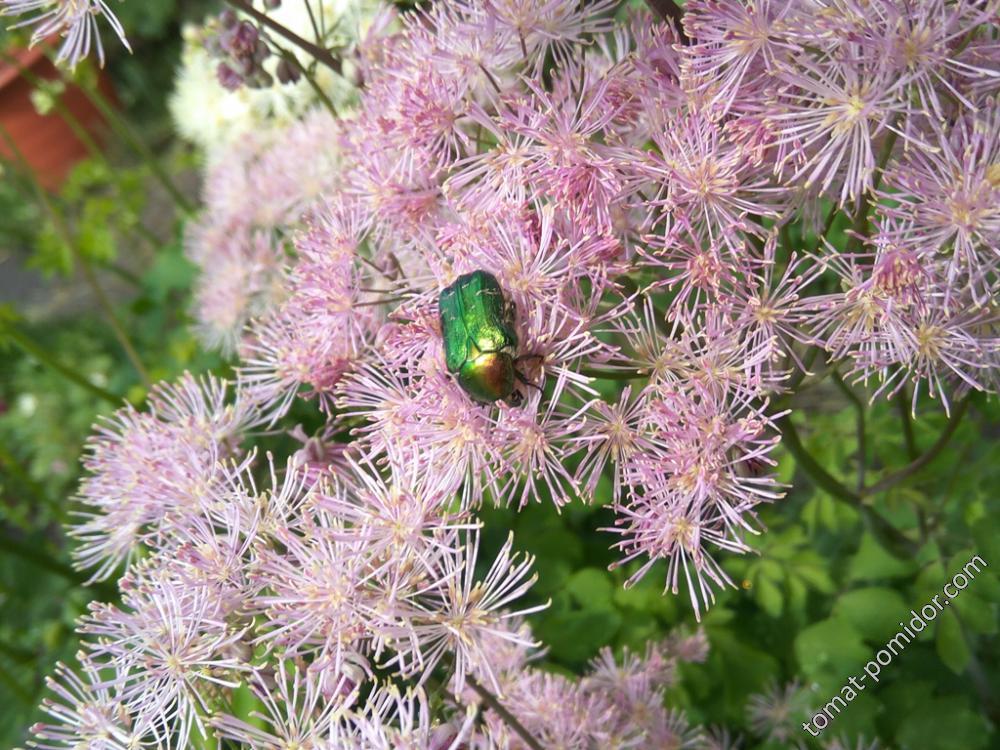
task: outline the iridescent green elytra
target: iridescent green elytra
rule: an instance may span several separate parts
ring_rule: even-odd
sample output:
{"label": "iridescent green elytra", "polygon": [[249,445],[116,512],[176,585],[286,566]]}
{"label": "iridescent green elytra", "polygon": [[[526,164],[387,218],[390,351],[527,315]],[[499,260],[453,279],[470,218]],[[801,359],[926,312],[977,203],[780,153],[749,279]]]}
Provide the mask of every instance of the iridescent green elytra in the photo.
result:
{"label": "iridescent green elytra", "polygon": [[523,380],[516,368],[518,340],[515,329],[515,307],[506,298],[496,278],[486,271],[479,270],[461,276],[441,292],[439,299],[439,310],[447,370],[456,376],[459,384],[474,400],[486,403],[502,400],[519,401],[514,380]]}

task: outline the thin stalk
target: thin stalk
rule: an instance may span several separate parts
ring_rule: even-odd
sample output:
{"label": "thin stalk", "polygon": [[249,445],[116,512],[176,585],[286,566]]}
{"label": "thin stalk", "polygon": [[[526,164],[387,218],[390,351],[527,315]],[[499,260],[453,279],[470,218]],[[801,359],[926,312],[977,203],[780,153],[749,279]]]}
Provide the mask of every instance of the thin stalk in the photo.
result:
{"label": "thin stalk", "polygon": [[[54,100],[54,109],[85,147],[90,157],[104,166],[109,172],[113,172],[114,168],[103,151],[94,140],[80,121],[72,112],[68,110],[60,97]],[[151,242],[154,248],[159,246],[159,241],[142,222],[137,222],[134,228],[138,233]],[[37,89],[45,81],[25,67],[20,67],[20,74]],[[17,60],[7,53],[0,51],[0,56],[11,65],[18,66],[21,64]]]}
{"label": "thin stalk", "polygon": [[578,374],[591,378],[603,380],[611,380],[615,381],[640,379],[649,377],[649,373],[643,373],[635,370],[601,371],[582,367]]}
{"label": "thin stalk", "polygon": [[466,682],[487,706],[495,712],[520,738],[531,750],[543,750],[543,747],[509,710],[505,708],[493,694],[471,677],[467,677]]}
{"label": "thin stalk", "polygon": [[778,420],[777,424],[782,436],[782,444],[795,458],[797,463],[809,476],[815,484],[832,495],[848,503],[862,514],[874,535],[888,547],[901,556],[910,556],[916,552],[916,545],[873,508],[862,501],[861,495],[852,491],[825,470],[813,456],[806,451],[790,417],[787,415]]}
{"label": "thin stalk", "polygon": [[77,82],[60,73],[67,85],[75,83],[110,125],[139,155],[150,168],[154,176],[158,180],[180,209],[187,214],[192,214],[196,207],[187,199],[160,163],[156,156],[129,122],[117,112],[98,89],[83,81]]}
{"label": "thin stalk", "polygon": [[9,339],[27,354],[72,382],[84,388],[94,395],[116,406],[122,405],[122,398],[92,383],[72,369],[53,358],[46,350],[39,346],[21,332],[11,327],[2,332],[4,336]]}
{"label": "thin stalk", "polygon": [[873,485],[864,489],[861,494],[865,496],[873,495],[886,490],[898,484],[919,471],[934,460],[945,448],[956,431],[969,407],[969,399],[965,398],[958,406],[952,414],[944,430],[932,447],[904,468],[890,474],[880,480]]}
{"label": "thin stalk", "polygon": [[861,238],[869,236],[870,232],[869,216],[871,207],[871,198],[878,189],[881,183],[885,167],[891,155],[898,137],[894,130],[890,130],[880,152],[872,182],[872,188],[863,194],[854,218],[853,227],[855,234],[848,245],[848,249],[857,249],[861,244]]}
{"label": "thin stalk", "polygon": [[297,68],[302,75],[313,90],[317,97],[321,102],[335,118],[339,116],[335,106],[332,101],[322,89],[314,77],[306,67],[288,50],[278,45],[273,45],[279,54],[285,60]]}
{"label": "thin stalk", "polygon": [[674,0],[646,0],[647,5],[662,19],[672,24],[676,29],[683,44],[687,45],[691,43],[683,28],[682,20],[684,15],[683,11]]}
{"label": "thin stalk", "polygon": [[16,144],[5,127],[0,124],[0,135],[14,155],[22,172],[29,181],[41,206],[48,215],[59,237],[73,255],[79,266],[86,282],[91,289],[99,306],[112,330],[146,387],[151,387],[151,380],[137,352],[117,318],[110,302],[99,283],[88,261],[80,252],[74,241],[64,220],[39,182]]}
{"label": "thin stalk", "polygon": [[14,477],[17,481],[26,487],[37,502],[41,505],[49,505],[48,500],[42,487],[30,475],[28,471],[23,468],[17,458],[2,444],[0,444],[0,465],[5,466],[10,476]]}
{"label": "thin stalk", "polygon": [[828,212],[823,225],[821,232],[816,239],[816,243],[813,249],[814,252],[818,252],[829,233],[836,218],[838,211],[838,207],[836,203],[834,203]]}
{"label": "thin stalk", "polygon": [[339,74],[342,74],[342,65],[340,60],[333,55],[330,51],[310,42],[272,19],[267,15],[258,10],[245,0],[224,0],[230,5],[251,17],[259,23],[307,52],[314,58]]}
{"label": "thin stalk", "polygon": [[0,640],[0,652],[12,660],[24,663],[32,662],[38,656],[35,652],[10,644],[4,641]]}
{"label": "thin stalk", "polygon": [[[53,557],[44,551],[36,544],[28,544],[11,536],[4,531],[0,531],[0,543],[5,553],[9,553],[36,567],[50,572],[75,585],[86,585],[89,577]],[[107,581],[93,582],[87,587],[92,589],[101,596],[103,601],[111,601],[117,598],[118,594],[117,588]]]}
{"label": "thin stalk", "polygon": [[27,706],[33,705],[35,701],[32,695],[17,681],[15,677],[0,664],[0,683],[5,684],[10,692],[23,704]]}
{"label": "thin stalk", "polygon": [[[84,146],[92,158],[107,163],[106,158],[101,150],[93,139],[77,118],[66,108],[60,97],[56,97],[53,103],[54,109]],[[23,66],[17,59],[7,52],[0,50],[0,56],[10,65],[18,69],[18,74],[27,80],[34,88],[39,89],[45,81],[28,68]]]}
{"label": "thin stalk", "polygon": [[135,287],[142,287],[142,280],[135,274],[127,269],[117,264],[110,262],[105,263],[101,263],[100,267],[114,274],[127,283]]}
{"label": "thin stalk", "polygon": [[792,241],[789,222],[784,222],[779,229],[780,246],[790,256],[795,250],[792,246]]}
{"label": "thin stalk", "polygon": [[857,481],[857,492],[860,493],[864,490],[867,459],[866,422],[865,413],[865,405],[843,379],[839,372],[834,369],[831,373],[832,378],[835,384],[851,402],[856,412],[856,428],[858,460]]}
{"label": "thin stalk", "polygon": [[916,445],[913,427],[911,410],[909,405],[910,401],[905,384],[899,390],[893,398],[899,415],[906,449],[908,457],[911,461],[916,460],[919,456],[919,452]]}
{"label": "thin stalk", "polygon": [[[306,8],[315,37],[318,41],[324,39],[324,33],[317,22],[312,6],[312,2],[309,0],[305,0]],[[324,8],[320,8],[322,14]]]}

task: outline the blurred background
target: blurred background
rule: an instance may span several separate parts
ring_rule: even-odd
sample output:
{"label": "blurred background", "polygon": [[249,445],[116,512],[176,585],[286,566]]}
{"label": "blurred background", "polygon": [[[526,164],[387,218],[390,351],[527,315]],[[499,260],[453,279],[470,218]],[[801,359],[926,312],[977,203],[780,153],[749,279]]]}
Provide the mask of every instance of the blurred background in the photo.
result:
{"label": "blurred background", "polygon": [[[44,692],[44,679],[57,660],[70,658],[78,646],[72,624],[90,600],[113,597],[113,586],[83,587],[86,577],[71,570],[62,524],[71,517],[83,443],[98,415],[111,412],[122,398],[141,406],[149,381],[172,378],[183,371],[225,367],[219,358],[202,353],[189,329],[186,313],[194,269],[183,257],[178,196],[194,207],[198,197],[198,156],[175,137],[167,103],[181,55],[183,23],[201,19],[215,4],[200,0],[114,3],[131,41],[133,55],[116,44],[106,44],[108,59],[103,71],[91,59],[81,64],[72,76],[51,66],[45,46],[27,50],[27,35],[0,29],[0,298],[0,747],[22,744]],[[147,373],[139,372],[115,334],[116,326],[124,329]]]}
{"label": "blurred background", "polygon": [[[183,226],[199,205],[200,152],[177,138],[167,103],[181,59],[183,26],[219,8],[206,0],[115,3],[134,53],[108,43],[104,70],[87,60],[71,76],[50,66],[44,50],[27,51],[23,34],[0,33],[0,380],[0,746],[18,746],[39,714],[45,675],[78,648],[72,624],[92,600],[114,600],[113,585],[85,586],[86,576],[73,571],[62,525],[72,517],[83,445],[98,415],[110,413],[122,398],[140,408],[150,384],[188,371],[230,374],[232,363],[200,347],[188,319],[195,269],[183,256]],[[795,488],[761,517],[770,532],[759,539],[760,556],[725,559],[724,566],[741,588],[725,592],[701,623],[710,645],[706,662],[685,665],[670,700],[694,720],[745,734],[744,748],[787,748],[807,739],[800,726],[892,637],[907,612],[928,602],[975,553],[990,565],[928,630],[883,670],[881,683],[852,702],[830,730],[850,741],[880,739],[884,747],[954,750],[1000,749],[1000,643],[997,638],[1000,591],[1000,455],[996,447],[1000,421],[998,404],[974,397],[969,412],[932,463],[893,489],[871,499],[893,523],[921,529],[921,551],[914,557],[895,551],[867,528],[857,509],[810,483],[789,454],[781,452],[781,477]],[[537,634],[550,648],[546,661],[553,670],[581,671],[603,646],[641,648],[676,628],[697,629],[689,603],[662,592],[663,571],[624,591],[624,571],[609,572],[611,538],[599,529],[609,523],[610,485],[593,506],[572,505],[559,514],[544,501],[521,513],[488,510],[484,521],[495,548],[513,527],[520,546],[538,556],[539,582],[532,595],[553,605],[531,621]],[[806,447],[838,480],[854,477],[859,449],[866,452],[869,467],[902,466],[934,445],[947,420],[935,403],[922,404],[921,419],[912,423],[896,402],[879,402],[865,411],[829,379],[796,395]],[[858,415],[865,420],[868,445],[858,445]],[[319,424],[318,414],[302,413],[300,422]]]}

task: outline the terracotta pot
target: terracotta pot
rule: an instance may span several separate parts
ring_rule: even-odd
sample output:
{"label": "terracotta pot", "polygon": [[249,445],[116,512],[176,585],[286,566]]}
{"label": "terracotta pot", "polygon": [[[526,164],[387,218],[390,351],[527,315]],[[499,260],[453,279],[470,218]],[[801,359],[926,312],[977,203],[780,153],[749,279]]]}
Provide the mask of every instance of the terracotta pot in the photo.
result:
{"label": "terracotta pot", "polygon": [[[22,70],[28,69],[36,78],[50,80],[58,78],[58,73],[45,55],[44,44],[34,48],[9,51],[5,57],[0,59],[0,123],[9,133],[43,186],[49,189],[58,189],[75,163],[88,156],[86,147],[63,117],[56,110],[44,116],[37,112],[30,97],[33,88],[28,77],[22,75]],[[77,86],[70,86],[61,94],[60,101],[93,139],[99,142],[105,129],[101,115]],[[107,99],[115,101],[110,79],[103,70],[99,74],[98,87]],[[0,138],[0,155],[7,159],[11,156],[5,143]]]}

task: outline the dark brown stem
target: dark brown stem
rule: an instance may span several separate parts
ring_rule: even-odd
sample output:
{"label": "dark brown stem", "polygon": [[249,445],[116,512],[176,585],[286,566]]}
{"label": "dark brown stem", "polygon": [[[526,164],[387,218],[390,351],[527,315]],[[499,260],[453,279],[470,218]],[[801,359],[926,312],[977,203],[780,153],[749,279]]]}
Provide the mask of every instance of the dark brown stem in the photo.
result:
{"label": "dark brown stem", "polygon": [[905,385],[898,390],[893,399],[899,413],[904,439],[906,449],[909,460],[914,461],[920,456],[916,445],[912,421],[912,416],[910,406],[910,402]]}
{"label": "dark brown stem", "polygon": [[491,709],[533,750],[543,750],[543,746],[539,743],[512,713],[506,709],[494,695],[472,678],[468,676],[467,683],[486,705]]}
{"label": "dark brown stem", "polygon": [[305,39],[272,19],[264,13],[260,12],[245,0],[225,0],[228,4],[251,17],[263,26],[286,39],[308,53],[318,61],[339,74],[343,73],[341,61],[328,50]]}
{"label": "dark brown stem", "polygon": [[647,5],[662,19],[675,27],[682,43],[686,45],[690,45],[690,40],[683,28],[682,20],[685,12],[672,0],[646,0]]}

